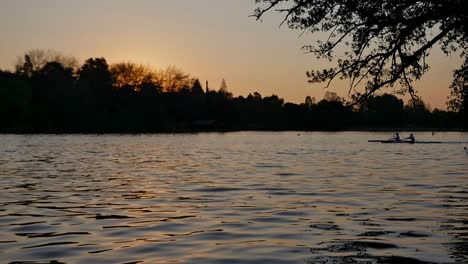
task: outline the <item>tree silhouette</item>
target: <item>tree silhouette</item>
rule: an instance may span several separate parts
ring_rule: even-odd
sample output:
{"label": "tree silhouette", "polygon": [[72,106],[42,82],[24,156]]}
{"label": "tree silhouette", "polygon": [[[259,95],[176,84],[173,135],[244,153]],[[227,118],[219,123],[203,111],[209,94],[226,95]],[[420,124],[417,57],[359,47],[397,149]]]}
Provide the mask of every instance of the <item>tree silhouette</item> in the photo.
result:
{"label": "tree silhouette", "polygon": [[52,62],[57,62],[67,68],[74,70],[78,67],[78,63],[77,59],[71,56],[66,56],[59,52],[54,50],[48,50],[34,49],[25,53],[24,57],[19,57],[17,62],[15,66],[16,70],[16,73],[20,74],[29,78],[42,69],[47,63]]}
{"label": "tree silhouette", "polygon": [[[176,68],[159,71],[132,62],[115,64],[110,67],[104,58],[90,58],[76,71],[58,61],[49,61],[37,70],[38,60],[26,55],[25,60],[15,73],[0,70],[0,132],[15,133],[30,132],[49,133],[100,133],[111,132],[128,133],[151,132],[170,132],[244,130],[331,130],[385,128],[397,126],[402,127],[443,128],[460,129],[460,115],[454,112],[435,110],[431,112],[422,100],[411,100],[405,107],[402,100],[393,95],[371,95],[368,100],[351,107],[344,105],[344,100],[331,90],[326,92],[323,100],[317,103],[315,98],[307,97],[303,104],[287,103],[277,95],[263,96],[257,92],[251,93],[245,98],[241,96],[235,97],[226,88],[204,92],[199,80]],[[457,71],[453,92],[457,101],[452,105],[463,107],[454,109],[464,113],[466,98],[466,71]]]}
{"label": "tree silhouette", "polygon": [[227,93],[227,84],[224,78],[223,78],[221,82],[220,88],[219,91],[225,93]]}
{"label": "tree silhouette", "polygon": [[461,68],[454,72],[454,79],[450,87],[451,91],[450,101],[448,103],[449,108],[454,111],[456,111],[460,113],[464,121],[464,125],[468,128],[468,58],[467,58]]}
{"label": "tree silhouette", "polygon": [[162,71],[160,71],[156,74],[161,82],[162,87],[165,92],[178,92],[183,89],[187,89],[191,88],[194,81],[190,76],[190,75],[178,68],[171,65]]}
{"label": "tree silhouette", "polygon": [[32,91],[26,79],[16,74],[8,72],[4,72],[0,70],[0,132],[5,128],[14,128],[19,129],[26,126],[31,113]]}
{"label": "tree silhouette", "polygon": [[389,94],[382,94],[384,95],[372,96],[367,100],[366,105],[366,110],[368,114],[369,120],[366,121],[377,125],[389,124],[393,126],[398,125],[402,122],[403,118],[404,108],[404,104],[402,100],[393,95]]}
{"label": "tree silhouette", "polygon": [[338,93],[327,91],[326,91],[324,95],[324,100],[327,101],[343,101],[343,99],[336,94]]}
{"label": "tree silhouette", "polygon": [[191,92],[192,90],[192,94],[197,95],[201,95],[205,93],[202,86],[201,85],[199,80],[197,79],[196,79],[193,84],[192,87]]}
{"label": "tree silhouette", "polygon": [[86,126],[96,127],[103,123],[107,116],[109,111],[112,98],[112,76],[110,72],[108,64],[104,58],[91,58],[86,61],[78,71],[78,78],[77,85],[80,102],[80,104],[76,106],[81,113],[86,116],[84,122],[88,123]]}
{"label": "tree silhouette", "polygon": [[142,84],[155,82],[158,83],[158,79],[156,77],[156,73],[150,68],[144,65],[141,65],[129,62],[124,62],[122,63],[118,63],[111,65],[110,70],[112,75],[113,83],[114,87],[118,89],[129,86],[136,91],[137,91]]}
{"label": "tree silhouette", "polygon": [[[313,53],[319,58],[333,60],[336,51],[344,46],[347,51],[336,60],[337,66],[329,69],[308,71],[309,82],[326,82],[327,88],[335,78],[345,78],[351,81],[350,90],[354,103],[362,102],[375,92],[385,86],[392,86],[399,83],[401,88],[400,92],[408,92],[415,98],[415,92],[411,84],[415,80],[419,79],[430,68],[425,59],[432,48],[439,42],[443,51],[447,54],[459,50],[462,57],[466,57],[468,49],[468,1],[462,0],[430,0],[426,1],[410,0],[397,1],[371,0],[356,1],[342,0],[255,0],[258,6],[253,15],[259,20],[270,10],[275,9],[284,14],[284,21],[290,28],[301,30],[305,32],[327,32],[330,36],[324,41],[318,41],[317,45],[308,45],[303,47],[305,51]],[[364,82],[364,90],[359,89],[359,85]]]}
{"label": "tree silhouette", "polygon": [[450,96],[450,100],[448,103],[450,109],[464,113],[468,112],[468,58],[467,58],[460,69],[456,70],[453,75],[454,79],[450,86],[451,90]]}
{"label": "tree silhouette", "polygon": [[224,78],[223,78],[220,85],[220,90],[219,88],[218,94],[227,99],[231,99],[233,98],[233,94],[229,92],[227,88],[227,84]]}
{"label": "tree silhouette", "polygon": [[405,110],[407,117],[408,120],[412,120],[413,123],[416,124],[422,125],[430,122],[431,117],[430,106],[425,103],[421,98],[416,98],[418,99],[410,99],[407,103],[405,107]]}
{"label": "tree silhouette", "polygon": [[312,119],[319,123],[319,128],[333,129],[337,129],[344,126],[343,122],[347,119],[350,108],[344,105],[343,99],[333,92],[326,91],[323,99],[311,108],[313,109],[312,114],[316,116]]}
{"label": "tree silhouette", "polygon": [[41,70],[39,70],[32,80],[34,85],[33,90],[34,115],[37,117],[35,119],[37,127],[49,129],[62,129],[68,126],[72,120],[70,120],[70,115],[73,110],[73,98],[74,100],[73,88],[75,80],[73,74],[73,70],[64,66],[58,62],[47,62]]}
{"label": "tree silhouette", "polygon": [[314,102],[312,98],[310,96],[306,96],[305,100],[305,104],[304,102],[306,108],[309,110],[311,110],[313,106]]}
{"label": "tree silhouette", "polygon": [[109,96],[112,90],[112,76],[109,70],[109,66],[104,58],[89,58],[84,64],[78,71],[78,86],[84,93],[89,94],[90,97],[93,96],[103,99]]}

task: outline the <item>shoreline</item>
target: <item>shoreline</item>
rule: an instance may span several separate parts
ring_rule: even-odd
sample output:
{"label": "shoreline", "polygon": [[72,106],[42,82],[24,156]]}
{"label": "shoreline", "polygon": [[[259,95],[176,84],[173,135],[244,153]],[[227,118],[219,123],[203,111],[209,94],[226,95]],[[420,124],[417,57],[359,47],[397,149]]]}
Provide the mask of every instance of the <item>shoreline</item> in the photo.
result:
{"label": "shoreline", "polygon": [[392,128],[384,127],[382,128],[357,128],[335,129],[176,129],[170,130],[148,131],[143,130],[139,131],[138,130],[132,131],[114,131],[110,130],[104,131],[83,131],[63,130],[59,131],[43,130],[10,130],[0,131],[0,135],[127,135],[150,134],[188,134],[211,133],[224,133],[247,132],[386,132],[390,133],[401,132],[432,132],[436,133],[455,132],[468,132],[468,129],[458,128],[444,128],[446,129],[438,128]]}

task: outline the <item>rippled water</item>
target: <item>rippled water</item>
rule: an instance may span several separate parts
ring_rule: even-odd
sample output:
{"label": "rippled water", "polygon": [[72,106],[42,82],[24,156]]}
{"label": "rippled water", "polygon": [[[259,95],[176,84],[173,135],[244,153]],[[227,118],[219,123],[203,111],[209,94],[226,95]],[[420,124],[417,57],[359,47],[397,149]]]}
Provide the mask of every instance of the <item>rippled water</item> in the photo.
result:
{"label": "rippled water", "polygon": [[[224,134],[162,135],[114,135],[108,136],[80,135],[0,135],[0,259],[2,263],[298,263],[468,263],[468,156],[462,148],[468,144],[390,144],[368,143],[367,139],[387,139],[389,133],[311,133],[295,132],[275,133],[241,132]],[[416,133],[417,139],[468,141],[468,133]]]}

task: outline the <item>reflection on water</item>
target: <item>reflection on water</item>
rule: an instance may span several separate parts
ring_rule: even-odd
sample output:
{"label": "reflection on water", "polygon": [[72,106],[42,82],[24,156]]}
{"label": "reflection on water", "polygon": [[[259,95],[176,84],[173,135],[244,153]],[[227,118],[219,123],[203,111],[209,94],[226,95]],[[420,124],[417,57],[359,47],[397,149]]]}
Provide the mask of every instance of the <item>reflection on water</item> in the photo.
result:
{"label": "reflection on water", "polygon": [[[460,144],[419,145],[367,143],[367,139],[388,138],[388,134],[368,133],[252,133],[177,135],[115,135],[109,136],[75,135],[0,136],[0,250],[0,258],[7,263],[335,263],[365,264],[370,263],[460,263],[468,261],[468,157]],[[419,133],[417,139],[468,141],[468,134],[456,133],[441,134]]]}

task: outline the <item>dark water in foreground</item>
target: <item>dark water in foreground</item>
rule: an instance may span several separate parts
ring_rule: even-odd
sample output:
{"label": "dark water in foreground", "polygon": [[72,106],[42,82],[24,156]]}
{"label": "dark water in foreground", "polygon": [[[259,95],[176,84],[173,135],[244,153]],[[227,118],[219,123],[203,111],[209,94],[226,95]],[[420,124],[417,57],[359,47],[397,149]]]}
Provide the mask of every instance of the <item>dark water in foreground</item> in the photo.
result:
{"label": "dark water in foreground", "polygon": [[[468,144],[419,145],[367,143],[367,139],[387,139],[388,133],[269,133],[244,132],[227,134],[107,136],[72,135],[67,136],[49,135],[28,136],[0,135],[0,263],[57,263],[325,263],[344,264],[405,263],[468,263],[468,156],[462,148]],[[444,134],[416,133],[417,139],[468,141],[468,133],[450,133]]]}

